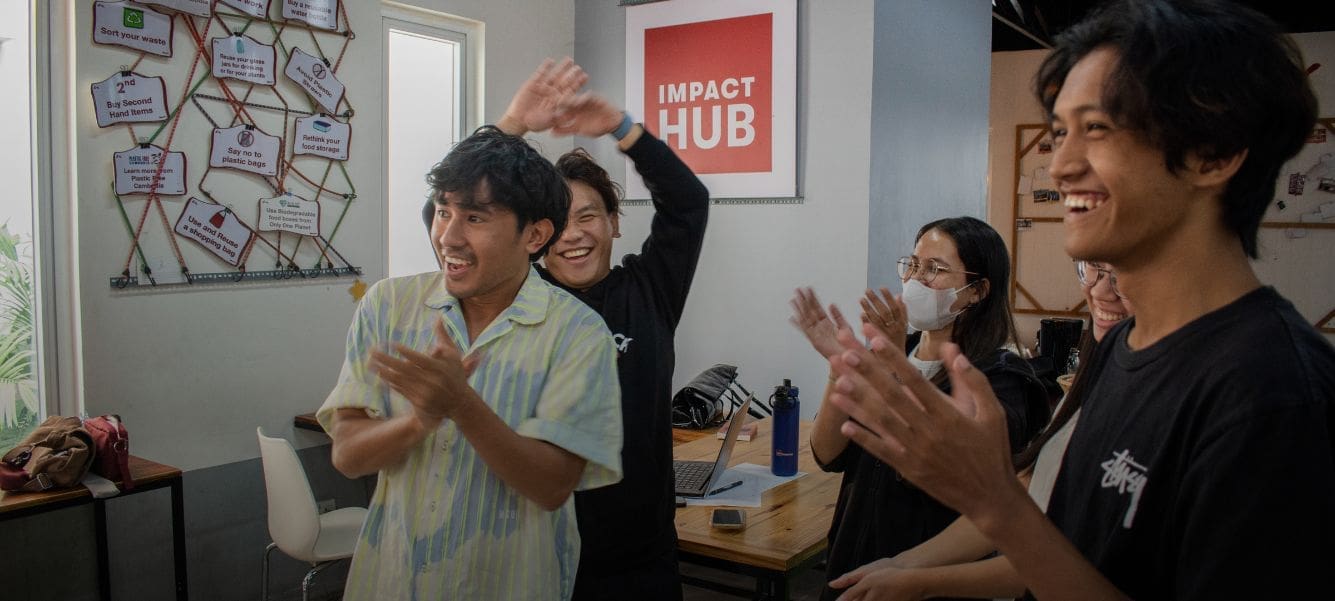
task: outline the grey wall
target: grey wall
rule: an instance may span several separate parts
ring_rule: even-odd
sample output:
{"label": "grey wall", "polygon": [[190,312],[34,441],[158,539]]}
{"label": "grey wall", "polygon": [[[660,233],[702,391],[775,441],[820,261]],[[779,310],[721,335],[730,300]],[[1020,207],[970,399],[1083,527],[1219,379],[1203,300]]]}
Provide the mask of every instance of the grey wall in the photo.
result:
{"label": "grey wall", "polygon": [[896,258],[910,254],[918,227],[936,218],[966,215],[986,219],[988,156],[991,16],[989,5],[981,0],[966,2],[930,2],[922,0],[883,0],[876,2],[871,131],[871,164],[868,261],[867,277],[868,285],[900,291],[895,265]]}

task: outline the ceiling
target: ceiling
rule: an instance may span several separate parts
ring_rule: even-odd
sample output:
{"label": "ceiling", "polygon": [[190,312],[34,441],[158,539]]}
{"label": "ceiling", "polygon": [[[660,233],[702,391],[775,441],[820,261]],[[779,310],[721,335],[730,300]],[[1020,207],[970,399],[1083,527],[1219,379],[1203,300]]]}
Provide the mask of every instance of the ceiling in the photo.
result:
{"label": "ceiling", "polygon": [[[1006,51],[1039,49],[1050,46],[1052,38],[1070,25],[1081,20],[1092,8],[1101,4],[1100,0],[993,0],[992,51]],[[1335,31],[1335,3],[1324,0],[1316,2],[1301,2],[1285,0],[1258,1],[1254,0],[1237,0],[1276,20],[1286,32]]]}

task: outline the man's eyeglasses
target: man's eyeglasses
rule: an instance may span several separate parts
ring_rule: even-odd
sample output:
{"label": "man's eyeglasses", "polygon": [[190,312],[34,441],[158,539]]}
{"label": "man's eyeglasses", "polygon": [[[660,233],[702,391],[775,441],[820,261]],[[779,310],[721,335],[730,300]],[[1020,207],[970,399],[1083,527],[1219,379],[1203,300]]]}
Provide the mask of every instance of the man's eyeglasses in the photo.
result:
{"label": "man's eyeglasses", "polygon": [[1117,277],[1114,271],[1105,264],[1097,262],[1079,260],[1075,262],[1076,271],[1078,279],[1084,288],[1093,288],[1106,274],[1110,281],[1111,286],[1114,292],[1120,298],[1124,297],[1117,286]]}
{"label": "man's eyeglasses", "polygon": [[[956,270],[931,262],[923,264],[911,257],[906,256],[897,260],[897,269],[899,277],[905,281],[911,278],[918,278],[925,284],[930,284],[939,273],[949,273]],[[972,275],[979,275],[974,272],[960,270],[961,273]]]}

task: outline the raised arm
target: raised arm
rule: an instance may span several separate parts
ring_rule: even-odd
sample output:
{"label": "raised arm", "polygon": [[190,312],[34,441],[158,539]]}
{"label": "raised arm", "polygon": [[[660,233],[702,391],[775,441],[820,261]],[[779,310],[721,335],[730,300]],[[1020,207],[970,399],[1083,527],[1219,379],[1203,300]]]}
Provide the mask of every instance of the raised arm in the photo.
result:
{"label": "raised arm", "polygon": [[1004,413],[984,375],[967,361],[954,345],[946,345],[944,362],[950,371],[953,396],[944,395],[916,371],[901,352],[878,335],[872,337],[871,349],[843,340],[845,350],[830,361],[839,376],[831,400],[853,418],[842,426],[842,432],[869,452],[893,466],[923,490],[964,515],[1008,558],[1031,591],[1039,598],[1121,599],[1126,598],[1050,522],[1017,481],[1011,464]]}
{"label": "raised arm", "polygon": [[[700,255],[708,220],[709,192],[696,175],[669,147],[637,123],[633,123],[625,136],[618,141],[618,148],[630,158],[648,190],[655,209],[648,238],[643,242],[639,256],[627,260],[638,264],[651,275],[646,280],[651,282],[664,305],[671,308],[674,325],[683,309]],[[596,137],[616,132],[630,116],[595,92],[584,92],[561,101],[560,113],[553,133]]]}

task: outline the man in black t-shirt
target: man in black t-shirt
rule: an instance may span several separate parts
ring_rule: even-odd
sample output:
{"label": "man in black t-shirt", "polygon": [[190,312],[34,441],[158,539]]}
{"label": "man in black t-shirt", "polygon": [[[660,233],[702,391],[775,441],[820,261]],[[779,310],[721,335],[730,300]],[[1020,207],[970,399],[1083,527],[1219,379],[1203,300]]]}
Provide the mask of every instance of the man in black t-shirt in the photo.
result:
{"label": "man in black t-shirt", "polygon": [[1327,590],[1335,536],[1335,350],[1282,296],[1258,281],[1247,258],[1257,256],[1257,233],[1282,165],[1301,148],[1314,123],[1316,106],[1299,51],[1267,18],[1234,2],[1120,0],[1063,33],[1036,78],[1036,91],[1049,117],[1055,147],[1050,169],[1065,202],[1065,249],[1073,258],[1106,262],[1116,271],[1118,291],[1137,306],[1136,317],[1111,331],[1085,365],[1092,383],[1082,391],[1083,406],[1045,516],[1025,495],[1005,458],[1005,420],[981,373],[955,351],[946,356],[957,393],[943,397],[885,339],[873,340],[870,351],[853,344],[830,361],[839,377],[833,402],[852,416],[842,431],[932,495],[963,513],[1003,552],[1036,598],[1072,599],[1157,598],[1300,598]]}
{"label": "man in black t-shirt", "polygon": [[582,148],[563,155],[555,164],[572,189],[572,202],[566,227],[557,236],[538,270],[543,277],[575,294],[604,318],[617,344],[624,442],[622,452],[623,480],[617,484],[576,494],[576,509],[581,539],[581,555],[574,596],[575,600],[679,600],[682,596],[676,553],[675,511],[671,445],[671,386],[675,360],[674,338],[701,252],[709,208],[709,191],[670,148],[598,94],[577,92],[588,77],[568,59],[557,65],[546,61],[517,92],[497,128],[514,135],[550,130],[557,135],[612,136],[622,152],[631,159],[650,193],[655,210],[649,235],[638,254],[627,254],[617,266],[611,265],[612,241],[619,236],[619,189]]}

